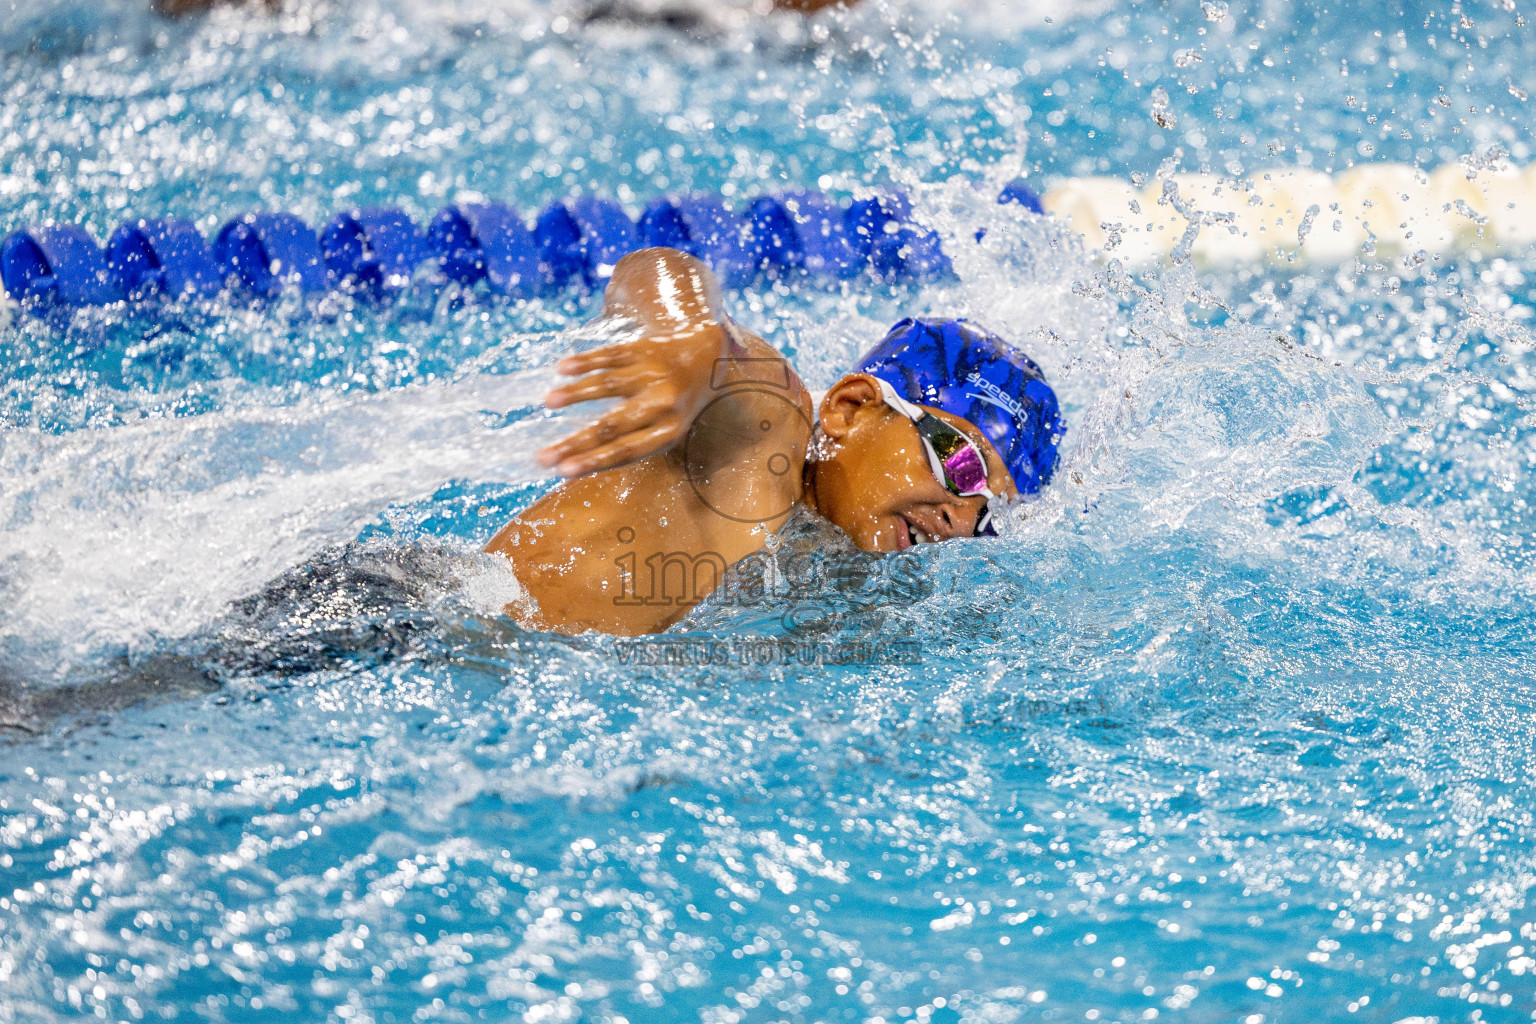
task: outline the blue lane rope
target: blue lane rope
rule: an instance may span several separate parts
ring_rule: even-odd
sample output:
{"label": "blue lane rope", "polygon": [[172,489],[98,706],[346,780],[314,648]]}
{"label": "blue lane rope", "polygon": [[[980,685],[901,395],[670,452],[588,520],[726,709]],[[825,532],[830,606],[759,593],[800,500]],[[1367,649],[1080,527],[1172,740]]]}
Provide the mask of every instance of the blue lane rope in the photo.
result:
{"label": "blue lane rope", "polygon": [[483,280],[492,293],[514,297],[530,296],[538,291],[540,256],[536,242],[519,213],[501,203],[459,204],[443,209],[431,222],[427,233],[431,251],[441,256],[443,270],[449,280],[472,286]]}
{"label": "blue lane rope", "polygon": [[[444,208],[424,228],[398,208],[360,207],[341,211],[318,232],[291,212],[250,212],[223,224],[210,244],[189,221],[172,218],[135,220],[117,227],[103,250],[84,229],[67,224],[12,231],[0,244],[0,282],[11,297],[33,311],[130,301],[209,299],[226,287],[259,299],[270,299],[292,287],[311,297],[335,289],[386,299],[404,290],[421,264],[437,259],[443,279],[518,299],[570,287],[598,288],[625,254],[646,246],[671,246],[708,262],[728,289],[748,286],[765,272],[801,272],[819,280],[845,281],[865,273],[889,284],[938,279],[954,274],[937,233],[913,221],[911,201],[899,192],[858,199],[846,205],[820,192],[803,191],[756,197],[740,212],[718,195],[663,196],[648,204],[637,223],[612,198],[586,197],[557,201],[538,214],[531,229],[520,212],[500,203],[463,203]],[[1022,182],[1014,182],[998,199],[1040,213],[1040,198]]]}
{"label": "blue lane rope", "polygon": [[108,272],[117,278],[118,287],[127,297],[145,299],[160,296],[179,298],[186,296],[211,297],[223,287],[225,274],[202,235],[191,222],[177,219],[157,219],[125,223],[112,233],[107,246]]}
{"label": "blue lane rope", "polygon": [[231,270],[251,293],[264,299],[278,295],[286,283],[295,283],[305,294],[324,292],[332,285],[332,275],[323,260],[317,237],[312,229],[296,215],[280,212],[256,212],[247,214],[223,226],[216,236],[214,248],[217,261]]}
{"label": "blue lane rope", "polygon": [[8,293],[23,304],[94,305],[116,301],[122,297],[115,278],[109,271],[105,253],[83,229],[72,225],[57,225],[11,234],[0,245],[0,273]]}
{"label": "blue lane rope", "polygon": [[321,251],[327,267],[339,285],[382,295],[396,293],[408,284],[416,267],[431,257],[433,252],[426,236],[411,217],[399,209],[370,207],[351,209],[335,216],[322,231],[320,237]]}
{"label": "blue lane rope", "polygon": [[534,233],[541,255],[541,281],[547,288],[557,289],[574,280],[587,287],[594,287],[611,272],[614,265],[626,254],[643,247],[636,224],[616,201],[599,197],[583,197],[551,204],[538,218]]}

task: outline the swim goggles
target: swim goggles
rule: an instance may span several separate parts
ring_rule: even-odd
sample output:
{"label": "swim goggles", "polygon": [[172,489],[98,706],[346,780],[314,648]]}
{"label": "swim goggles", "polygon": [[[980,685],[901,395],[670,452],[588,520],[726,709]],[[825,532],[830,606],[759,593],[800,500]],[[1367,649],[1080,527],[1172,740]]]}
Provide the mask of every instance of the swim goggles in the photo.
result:
{"label": "swim goggles", "polygon": [[973,535],[996,535],[990,500],[997,496],[988,487],[985,459],[975,444],[961,432],[920,407],[900,397],[889,383],[877,377],[884,403],[913,422],[918,432],[934,476],[951,492],[962,497],[983,495],[989,499],[989,507],[984,510]]}

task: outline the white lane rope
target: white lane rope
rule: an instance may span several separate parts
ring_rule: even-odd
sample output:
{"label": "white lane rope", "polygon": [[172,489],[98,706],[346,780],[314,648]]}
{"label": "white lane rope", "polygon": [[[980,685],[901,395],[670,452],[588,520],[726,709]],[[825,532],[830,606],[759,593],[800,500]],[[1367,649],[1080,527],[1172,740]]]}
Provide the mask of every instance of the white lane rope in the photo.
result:
{"label": "white lane rope", "polygon": [[1370,258],[1422,252],[1433,255],[1468,249],[1522,246],[1536,241],[1536,167],[1473,168],[1451,163],[1429,171],[1397,163],[1360,164],[1335,176],[1301,167],[1272,170],[1244,179],[1194,173],[1159,176],[1140,186],[1118,178],[1087,177],[1062,180],[1042,196],[1046,212],[1066,222],[1103,256],[1138,265],[1156,262],[1179,247],[1194,219],[1199,227],[1189,254],[1205,264],[1250,261],[1339,263],[1357,256]]}

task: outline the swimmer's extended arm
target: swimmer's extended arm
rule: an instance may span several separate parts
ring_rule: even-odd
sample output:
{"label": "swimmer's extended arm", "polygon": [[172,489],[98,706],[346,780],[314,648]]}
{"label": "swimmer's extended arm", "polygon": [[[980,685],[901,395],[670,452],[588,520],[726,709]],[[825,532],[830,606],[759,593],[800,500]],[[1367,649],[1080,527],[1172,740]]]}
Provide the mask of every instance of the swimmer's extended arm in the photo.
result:
{"label": "swimmer's extended arm", "polygon": [[[797,376],[775,349],[741,329],[727,329],[717,281],[702,261],[676,250],[655,247],[626,255],[618,264],[605,294],[604,315],[628,318],[641,325],[643,337],[568,357],[559,363],[560,372],[582,378],[550,391],[545,403],[553,408],[604,398],[623,398],[621,404],[590,426],[539,452],[539,458],[568,479],[612,468],[665,450],[685,437],[700,411],[741,375],[737,362],[759,366],[763,360],[776,360],[797,392],[804,393]],[[744,407],[741,418],[756,423],[760,417]],[[722,436],[720,443],[728,447],[732,439]]]}

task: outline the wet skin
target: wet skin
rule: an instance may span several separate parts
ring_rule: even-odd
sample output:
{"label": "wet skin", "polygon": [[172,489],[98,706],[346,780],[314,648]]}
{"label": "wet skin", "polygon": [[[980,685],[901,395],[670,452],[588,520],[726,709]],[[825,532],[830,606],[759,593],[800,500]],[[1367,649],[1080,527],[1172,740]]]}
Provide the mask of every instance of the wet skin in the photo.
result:
{"label": "wet skin", "polygon": [[[158,13],[170,17],[177,17],[203,11],[220,3],[235,4],[241,0],[151,0],[151,5]],[[833,7],[852,7],[858,0],[773,0],[773,8],[781,10],[789,10],[810,13]],[[251,0],[251,4],[275,12],[281,8],[280,0]]]}
{"label": "wet skin", "polygon": [[[868,551],[902,551],[915,543],[972,536],[987,499],[955,496],[934,476],[914,424],[884,404],[873,377],[850,373],[827,392],[817,410],[799,377],[776,350],[726,317],[714,277],[700,261],[672,249],[649,249],[624,257],[606,291],[604,315],[637,322],[642,337],[567,358],[559,369],[578,378],[548,394],[551,408],[604,397],[621,403],[592,426],[539,453],[567,480],[498,531],[485,550],[507,556],[530,598],[507,609],[528,627],[571,633],[593,631],[630,636],[658,632],[680,619],[717,585],[725,568],[761,549],[798,503],[807,504]],[[1011,498],[1017,491],[995,450],[968,421],[928,408],[976,442],[986,459],[991,490]]]}

